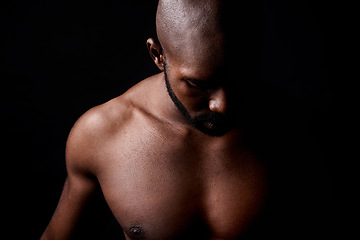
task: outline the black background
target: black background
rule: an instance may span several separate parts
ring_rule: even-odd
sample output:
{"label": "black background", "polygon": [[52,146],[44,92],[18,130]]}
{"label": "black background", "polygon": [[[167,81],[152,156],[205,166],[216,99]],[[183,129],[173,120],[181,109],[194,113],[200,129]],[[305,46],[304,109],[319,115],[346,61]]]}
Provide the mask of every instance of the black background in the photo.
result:
{"label": "black background", "polygon": [[[0,10],[0,34],[1,114],[2,118],[1,133],[3,140],[2,163],[5,209],[9,214],[6,218],[13,238],[38,239],[49,221],[58,201],[66,175],[64,153],[67,135],[75,121],[87,110],[121,94],[134,84],[158,71],[148,55],[145,42],[148,37],[154,36],[156,1],[74,0],[28,0],[1,1]],[[289,1],[273,0],[266,3],[267,23],[267,36],[265,44],[262,79],[277,103],[283,103],[279,111],[290,111],[291,117],[279,120],[278,125],[285,124],[287,130],[294,128],[296,133],[304,130],[307,135],[294,142],[301,145],[301,141],[305,141],[315,148],[317,161],[305,166],[315,169],[317,193],[320,193],[324,208],[321,213],[330,221],[319,224],[319,228],[328,229],[331,239],[341,239],[343,194],[341,178],[346,168],[347,161],[343,160],[341,147],[342,137],[341,117],[343,111],[340,99],[341,91],[338,80],[341,65],[338,60],[341,50],[339,44],[341,7],[326,1]],[[110,226],[102,239],[114,239],[110,236],[118,227]],[[295,125],[289,124],[290,119],[296,119]]]}

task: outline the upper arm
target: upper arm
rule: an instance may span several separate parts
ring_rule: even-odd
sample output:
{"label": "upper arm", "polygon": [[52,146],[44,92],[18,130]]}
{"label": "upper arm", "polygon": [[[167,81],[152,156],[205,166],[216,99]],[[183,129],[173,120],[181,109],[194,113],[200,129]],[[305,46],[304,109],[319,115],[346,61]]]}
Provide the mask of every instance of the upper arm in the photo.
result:
{"label": "upper arm", "polygon": [[104,123],[102,121],[101,116],[97,110],[91,110],[80,118],[74,126],[69,135],[66,150],[66,163],[68,175],[57,207],[53,216],[41,239],[69,239],[74,231],[86,204],[98,188],[98,183],[96,177],[96,172],[97,158],[96,153],[98,152],[101,140],[101,127]]}

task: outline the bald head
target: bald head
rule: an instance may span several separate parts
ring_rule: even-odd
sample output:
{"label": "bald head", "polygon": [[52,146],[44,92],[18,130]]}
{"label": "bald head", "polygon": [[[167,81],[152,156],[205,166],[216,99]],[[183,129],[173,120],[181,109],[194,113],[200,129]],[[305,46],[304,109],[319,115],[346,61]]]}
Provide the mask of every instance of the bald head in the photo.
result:
{"label": "bald head", "polygon": [[202,28],[209,24],[212,24],[216,23],[216,17],[219,16],[220,0],[160,0],[158,6],[157,17],[157,21],[158,27],[163,28],[176,27],[177,29],[181,29],[184,27],[188,27],[193,26],[197,27]]}
{"label": "bald head", "polygon": [[[160,0],[159,2],[156,21],[158,38],[166,54],[176,58],[180,61],[186,61],[192,64],[203,64],[203,60],[215,59],[214,57],[221,54],[223,35],[220,24],[220,6],[221,1],[217,0]],[[201,52],[203,54],[197,54]]]}
{"label": "bald head", "polygon": [[156,22],[158,38],[166,56],[185,64],[202,67],[220,64],[227,52],[233,52],[240,49],[249,48],[249,43],[254,43],[259,36],[253,32],[259,32],[259,13],[261,12],[260,1],[237,1],[215,0],[160,0],[158,6]]}

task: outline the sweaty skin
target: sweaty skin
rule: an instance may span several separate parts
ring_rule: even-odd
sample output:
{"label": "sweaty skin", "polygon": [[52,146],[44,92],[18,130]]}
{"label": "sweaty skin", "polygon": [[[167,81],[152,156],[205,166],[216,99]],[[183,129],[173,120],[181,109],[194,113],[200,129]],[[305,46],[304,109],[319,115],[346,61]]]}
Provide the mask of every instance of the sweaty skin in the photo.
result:
{"label": "sweaty skin", "polygon": [[[86,203],[97,189],[101,189],[107,203],[124,232],[126,239],[241,239],[255,221],[265,202],[267,189],[267,173],[263,161],[247,148],[243,142],[242,125],[236,124],[239,114],[233,114],[237,110],[235,101],[237,92],[225,67],[224,35],[218,22],[220,1],[167,1],[159,2],[157,21],[158,42],[150,38],[147,43],[152,58],[161,71],[166,70],[167,86],[164,72],[145,79],[120,96],[85,113],[75,124],[69,136],[66,151],[66,160],[68,175],[58,206],[48,226],[41,239],[69,239],[73,233]],[[176,32],[182,39],[174,40],[174,28],[165,24],[171,18],[163,11],[174,14],[172,25],[179,27]],[[231,127],[224,128],[218,125],[231,123]],[[215,134],[213,129],[227,129]],[[190,121],[197,119],[200,127]]]}

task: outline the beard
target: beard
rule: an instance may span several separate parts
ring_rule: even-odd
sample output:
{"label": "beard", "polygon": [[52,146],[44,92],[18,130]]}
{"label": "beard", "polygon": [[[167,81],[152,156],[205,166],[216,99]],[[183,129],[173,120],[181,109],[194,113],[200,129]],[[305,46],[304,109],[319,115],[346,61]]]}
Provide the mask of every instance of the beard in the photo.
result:
{"label": "beard", "polygon": [[172,101],[176,107],[185,117],[191,125],[203,133],[210,136],[222,136],[226,134],[231,128],[231,124],[227,120],[224,115],[216,112],[213,112],[205,114],[199,114],[191,117],[188,111],[183,104],[182,104],[173,91],[169,82],[166,69],[166,63],[164,66],[164,72],[165,80],[167,91]]}

